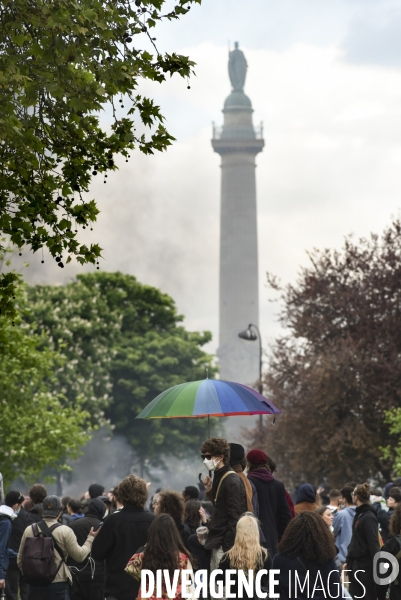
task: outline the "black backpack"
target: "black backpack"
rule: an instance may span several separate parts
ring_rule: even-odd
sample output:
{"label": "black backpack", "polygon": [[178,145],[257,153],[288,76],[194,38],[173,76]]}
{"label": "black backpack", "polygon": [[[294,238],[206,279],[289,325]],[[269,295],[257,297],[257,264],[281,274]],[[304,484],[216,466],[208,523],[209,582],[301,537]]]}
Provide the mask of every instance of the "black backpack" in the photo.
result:
{"label": "black backpack", "polygon": [[[58,523],[49,528],[44,521],[32,524],[33,537],[26,537],[23,551],[22,564],[22,569],[25,582],[32,585],[48,585],[52,583],[64,561],[65,562],[63,554],[52,535],[52,531],[61,525]],[[62,560],[57,568],[53,550],[56,550]]]}

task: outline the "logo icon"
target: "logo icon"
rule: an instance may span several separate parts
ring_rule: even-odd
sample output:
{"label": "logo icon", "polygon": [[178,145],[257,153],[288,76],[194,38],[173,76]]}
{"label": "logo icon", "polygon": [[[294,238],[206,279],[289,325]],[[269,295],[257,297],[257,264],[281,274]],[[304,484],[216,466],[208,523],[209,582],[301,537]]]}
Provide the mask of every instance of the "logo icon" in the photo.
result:
{"label": "logo icon", "polygon": [[390,553],[384,551],[380,551],[375,554],[373,564],[373,577],[376,584],[381,585],[388,585],[392,583],[397,579],[399,572],[399,567],[398,560]]}

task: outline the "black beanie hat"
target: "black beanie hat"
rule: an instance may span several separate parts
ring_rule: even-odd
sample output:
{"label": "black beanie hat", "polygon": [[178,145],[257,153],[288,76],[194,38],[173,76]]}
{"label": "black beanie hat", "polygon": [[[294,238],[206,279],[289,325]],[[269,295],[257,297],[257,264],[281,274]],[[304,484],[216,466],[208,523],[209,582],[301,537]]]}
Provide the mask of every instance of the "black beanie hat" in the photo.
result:
{"label": "black beanie hat", "polygon": [[89,494],[91,499],[97,498],[103,494],[105,487],[99,484],[91,484],[88,489]]}
{"label": "black beanie hat", "polygon": [[245,450],[243,446],[239,444],[234,443],[230,443],[230,455],[229,464],[232,466],[239,464],[245,457]]}

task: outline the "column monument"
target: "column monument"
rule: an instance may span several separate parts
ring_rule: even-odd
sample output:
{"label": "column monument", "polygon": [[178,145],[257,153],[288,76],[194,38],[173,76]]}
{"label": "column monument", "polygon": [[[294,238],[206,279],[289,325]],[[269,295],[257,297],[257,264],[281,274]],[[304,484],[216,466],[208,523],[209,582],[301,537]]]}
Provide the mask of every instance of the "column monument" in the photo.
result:
{"label": "column monument", "polygon": [[221,157],[220,259],[219,340],[218,354],[221,379],[254,385],[259,378],[259,347],[257,342],[245,342],[238,338],[238,333],[252,323],[259,326],[258,285],[258,256],[255,157],[263,148],[264,144],[262,127],[257,128],[253,126],[252,115],[253,111],[250,99],[244,93],[247,64],[244,54],[235,42],[235,49],[229,53],[228,68],[232,89],[224,104],[224,125],[220,128],[213,126],[212,147]]}

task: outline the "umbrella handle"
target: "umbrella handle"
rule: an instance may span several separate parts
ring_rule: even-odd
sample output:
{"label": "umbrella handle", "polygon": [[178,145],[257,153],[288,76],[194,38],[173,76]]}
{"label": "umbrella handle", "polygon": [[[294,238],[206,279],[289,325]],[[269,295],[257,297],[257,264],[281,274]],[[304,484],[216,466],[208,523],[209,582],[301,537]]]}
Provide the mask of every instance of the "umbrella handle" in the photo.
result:
{"label": "umbrella handle", "polygon": [[[202,483],[203,485],[202,476],[204,474],[200,473],[199,473],[198,478],[201,484]],[[209,477],[212,477],[212,471],[208,471],[209,475]]]}

